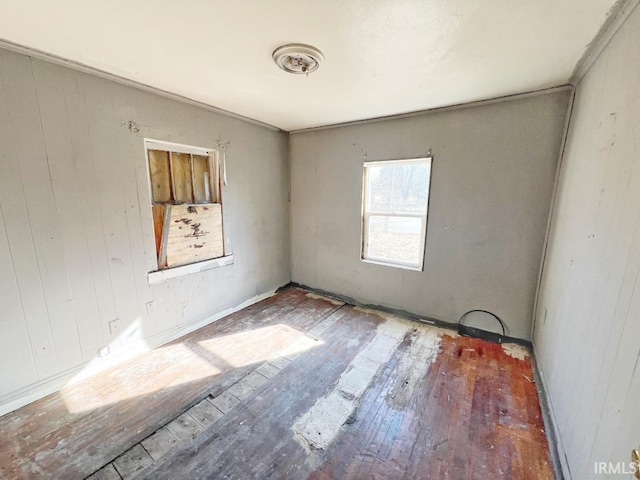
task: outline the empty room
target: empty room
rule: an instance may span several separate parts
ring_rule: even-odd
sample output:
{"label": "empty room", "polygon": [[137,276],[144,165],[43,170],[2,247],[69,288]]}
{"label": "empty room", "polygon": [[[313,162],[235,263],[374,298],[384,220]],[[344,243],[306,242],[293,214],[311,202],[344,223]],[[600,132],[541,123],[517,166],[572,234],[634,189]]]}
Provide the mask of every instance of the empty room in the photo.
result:
{"label": "empty room", "polygon": [[523,479],[640,479],[640,0],[303,0],[243,1],[3,0],[0,4],[0,479],[301,479]]}

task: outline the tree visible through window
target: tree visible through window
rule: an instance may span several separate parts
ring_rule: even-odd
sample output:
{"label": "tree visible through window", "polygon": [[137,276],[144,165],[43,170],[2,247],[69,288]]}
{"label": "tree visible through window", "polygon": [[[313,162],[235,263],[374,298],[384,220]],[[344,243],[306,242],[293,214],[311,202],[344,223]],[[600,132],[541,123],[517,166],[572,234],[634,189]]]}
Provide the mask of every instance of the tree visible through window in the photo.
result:
{"label": "tree visible through window", "polygon": [[369,162],[364,164],[363,223],[362,260],[419,270],[423,269],[431,164],[431,158]]}

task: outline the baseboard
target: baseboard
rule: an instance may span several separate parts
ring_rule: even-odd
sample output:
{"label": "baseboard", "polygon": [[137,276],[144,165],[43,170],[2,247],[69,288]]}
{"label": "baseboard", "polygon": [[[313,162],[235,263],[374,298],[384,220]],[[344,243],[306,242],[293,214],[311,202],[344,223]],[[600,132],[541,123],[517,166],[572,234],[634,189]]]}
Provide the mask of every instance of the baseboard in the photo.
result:
{"label": "baseboard", "polygon": [[237,305],[206,316],[200,317],[137,342],[129,344],[122,351],[114,351],[108,356],[94,359],[24,387],[0,398],[0,416],[4,415],[62,389],[77,382],[151,350],[166,344],[218,320],[272,296],[281,289],[276,289],[254,296]]}
{"label": "baseboard", "polygon": [[350,297],[316,288],[295,282],[290,282],[281,289],[290,288],[299,288],[316,294],[334,299],[350,305],[380,310],[387,313],[405,317],[418,322],[434,325],[439,327],[457,331],[458,325],[433,318],[416,314],[406,311],[375,304],[369,304],[360,302]]}
{"label": "baseboard", "polygon": [[[380,310],[387,313],[404,317],[417,322],[424,323],[447,329],[453,330],[459,333],[459,323],[452,323],[403,310],[376,304],[368,304],[360,302],[350,297],[319,289],[295,282],[291,282],[277,291],[290,287],[299,288],[321,295],[335,299],[351,305]],[[530,341],[517,338],[500,335],[468,335],[471,336],[477,336],[485,340],[500,343],[513,343],[521,345],[532,350],[532,344]]]}
{"label": "baseboard", "polygon": [[543,372],[539,369],[537,359],[535,344],[532,350],[532,362],[539,399],[545,427],[545,431],[547,438],[554,470],[557,480],[572,480],[572,476],[567,463],[566,458],[559,433],[557,429],[557,424],[544,378]]}

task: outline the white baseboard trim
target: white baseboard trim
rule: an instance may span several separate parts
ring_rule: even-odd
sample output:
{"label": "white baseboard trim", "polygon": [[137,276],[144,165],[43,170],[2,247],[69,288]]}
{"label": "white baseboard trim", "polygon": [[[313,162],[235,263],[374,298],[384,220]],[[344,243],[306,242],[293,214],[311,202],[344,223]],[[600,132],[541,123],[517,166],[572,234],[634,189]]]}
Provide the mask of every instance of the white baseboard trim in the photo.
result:
{"label": "white baseboard trim", "polygon": [[105,357],[97,358],[29,385],[6,395],[0,397],[0,416],[4,415],[62,389],[67,385],[71,385],[130,359],[175,340],[196,330],[274,295],[277,289],[254,296],[235,306],[224,309],[215,313],[198,318],[134,343],[128,344],[126,348],[116,351]]}

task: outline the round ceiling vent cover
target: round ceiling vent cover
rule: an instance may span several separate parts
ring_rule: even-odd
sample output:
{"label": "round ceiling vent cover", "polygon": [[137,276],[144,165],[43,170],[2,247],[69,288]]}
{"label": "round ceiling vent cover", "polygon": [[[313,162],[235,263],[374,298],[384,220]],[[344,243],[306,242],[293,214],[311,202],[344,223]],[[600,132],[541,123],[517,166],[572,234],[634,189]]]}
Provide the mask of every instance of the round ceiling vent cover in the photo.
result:
{"label": "round ceiling vent cover", "polygon": [[287,44],[276,49],[273,53],[273,58],[278,67],[286,72],[294,74],[308,74],[317,70],[320,64],[324,59],[322,52],[313,46],[302,44]]}

